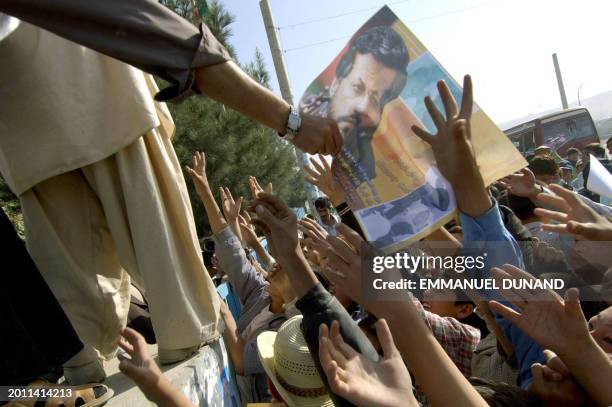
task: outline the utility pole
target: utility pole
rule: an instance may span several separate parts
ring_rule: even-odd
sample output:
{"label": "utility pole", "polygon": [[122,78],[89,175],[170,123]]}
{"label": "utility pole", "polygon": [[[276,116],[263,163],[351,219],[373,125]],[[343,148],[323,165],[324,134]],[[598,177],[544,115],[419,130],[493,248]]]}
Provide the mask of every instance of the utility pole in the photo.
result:
{"label": "utility pole", "polygon": [[568,105],[562,78],[560,69],[556,53],[553,53],[552,55],[558,86],[562,104],[563,109],[567,109]]}
{"label": "utility pole", "polygon": [[[270,6],[268,0],[260,0],[260,7],[272,56],[276,74],[278,80],[281,93],[284,100],[291,105],[294,105],[287,72],[280,43],[280,39],[276,30]],[[316,192],[312,185],[304,181],[307,195],[306,209],[308,213],[313,213],[313,204]],[[308,160],[306,154],[296,151],[294,146],[294,151],[303,168],[308,165]]]}

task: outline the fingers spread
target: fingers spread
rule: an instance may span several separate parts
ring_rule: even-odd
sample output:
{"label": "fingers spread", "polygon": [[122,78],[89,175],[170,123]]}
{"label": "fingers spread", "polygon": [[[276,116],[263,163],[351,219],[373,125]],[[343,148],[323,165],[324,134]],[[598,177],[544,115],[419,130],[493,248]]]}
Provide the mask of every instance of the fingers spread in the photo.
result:
{"label": "fingers spread", "polygon": [[473,106],[473,87],[471,77],[470,75],[465,75],[464,79],[463,88],[463,92],[459,117],[468,121],[471,117]]}
{"label": "fingers spread", "polygon": [[428,144],[430,145],[433,143],[435,136],[421,128],[415,125],[414,124],[411,128],[414,133],[422,140]]}
{"label": "fingers spread", "polygon": [[435,105],[432,99],[428,95],[425,99],[425,104],[431,118],[439,132],[446,132],[446,126],[444,118]]}
{"label": "fingers spread", "polygon": [[448,87],[445,82],[446,81],[440,80],[442,81],[438,81],[437,85],[444,107],[447,121],[455,117],[457,113],[457,108],[456,103]]}

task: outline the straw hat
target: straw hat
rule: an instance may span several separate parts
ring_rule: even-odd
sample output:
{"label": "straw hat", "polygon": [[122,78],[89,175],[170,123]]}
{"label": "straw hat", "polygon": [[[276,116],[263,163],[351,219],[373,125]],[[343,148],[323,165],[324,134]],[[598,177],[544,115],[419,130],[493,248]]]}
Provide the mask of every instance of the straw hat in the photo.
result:
{"label": "straw hat", "polygon": [[279,328],[278,332],[265,331],[257,337],[257,344],[259,356],[266,373],[285,402],[290,407],[300,407],[321,406],[330,407],[334,406],[320,377],[301,330],[302,315],[298,315],[289,319]]}

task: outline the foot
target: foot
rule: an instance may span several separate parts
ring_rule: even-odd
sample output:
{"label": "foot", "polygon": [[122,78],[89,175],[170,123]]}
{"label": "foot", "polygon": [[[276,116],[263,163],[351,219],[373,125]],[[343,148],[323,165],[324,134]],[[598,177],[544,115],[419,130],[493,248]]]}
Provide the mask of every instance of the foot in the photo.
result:
{"label": "foot", "polygon": [[99,383],[104,381],[106,377],[102,362],[98,359],[96,359],[80,366],[64,367],[64,376],[67,384],[74,386],[90,383]]}

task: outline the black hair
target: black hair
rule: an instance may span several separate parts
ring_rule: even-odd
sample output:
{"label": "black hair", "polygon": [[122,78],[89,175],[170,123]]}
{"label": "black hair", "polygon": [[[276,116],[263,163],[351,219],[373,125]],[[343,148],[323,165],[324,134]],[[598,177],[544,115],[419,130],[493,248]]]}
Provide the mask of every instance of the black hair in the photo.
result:
{"label": "black hair", "polygon": [[534,215],[534,211],[536,207],[533,203],[530,198],[522,197],[509,193],[507,194],[508,202],[508,206],[521,221],[526,221]]}
{"label": "black hair", "polygon": [[573,153],[580,154],[580,150],[578,148],[572,147],[566,151],[566,157]]}
{"label": "black hair", "polygon": [[586,152],[589,152],[598,158],[604,158],[605,156],[605,148],[598,143],[591,143],[587,145],[582,149]]}
{"label": "black hair", "polygon": [[536,156],[529,162],[528,167],[535,175],[559,175],[559,167],[557,163],[553,157],[548,154]]}
{"label": "black hair", "polygon": [[407,81],[407,75],[406,70],[409,60],[408,49],[399,34],[389,27],[385,26],[379,26],[371,29],[365,32],[355,39],[351,47],[344,55],[336,67],[336,78],[344,78],[350,73],[357,53],[362,54],[371,54],[377,61],[390,68],[399,71],[391,87],[385,91],[381,98],[381,108],[385,106],[388,102],[399,96]]}
{"label": "black hair", "polygon": [[536,397],[530,394],[526,391],[517,386],[501,382],[494,382],[483,378],[471,377],[469,380],[475,389],[487,403],[491,407],[521,407],[542,406],[541,401]]}
{"label": "black hair", "polygon": [[328,198],[326,197],[318,197],[314,202],[315,209],[316,208],[322,209],[326,208],[331,209],[331,204]]}

